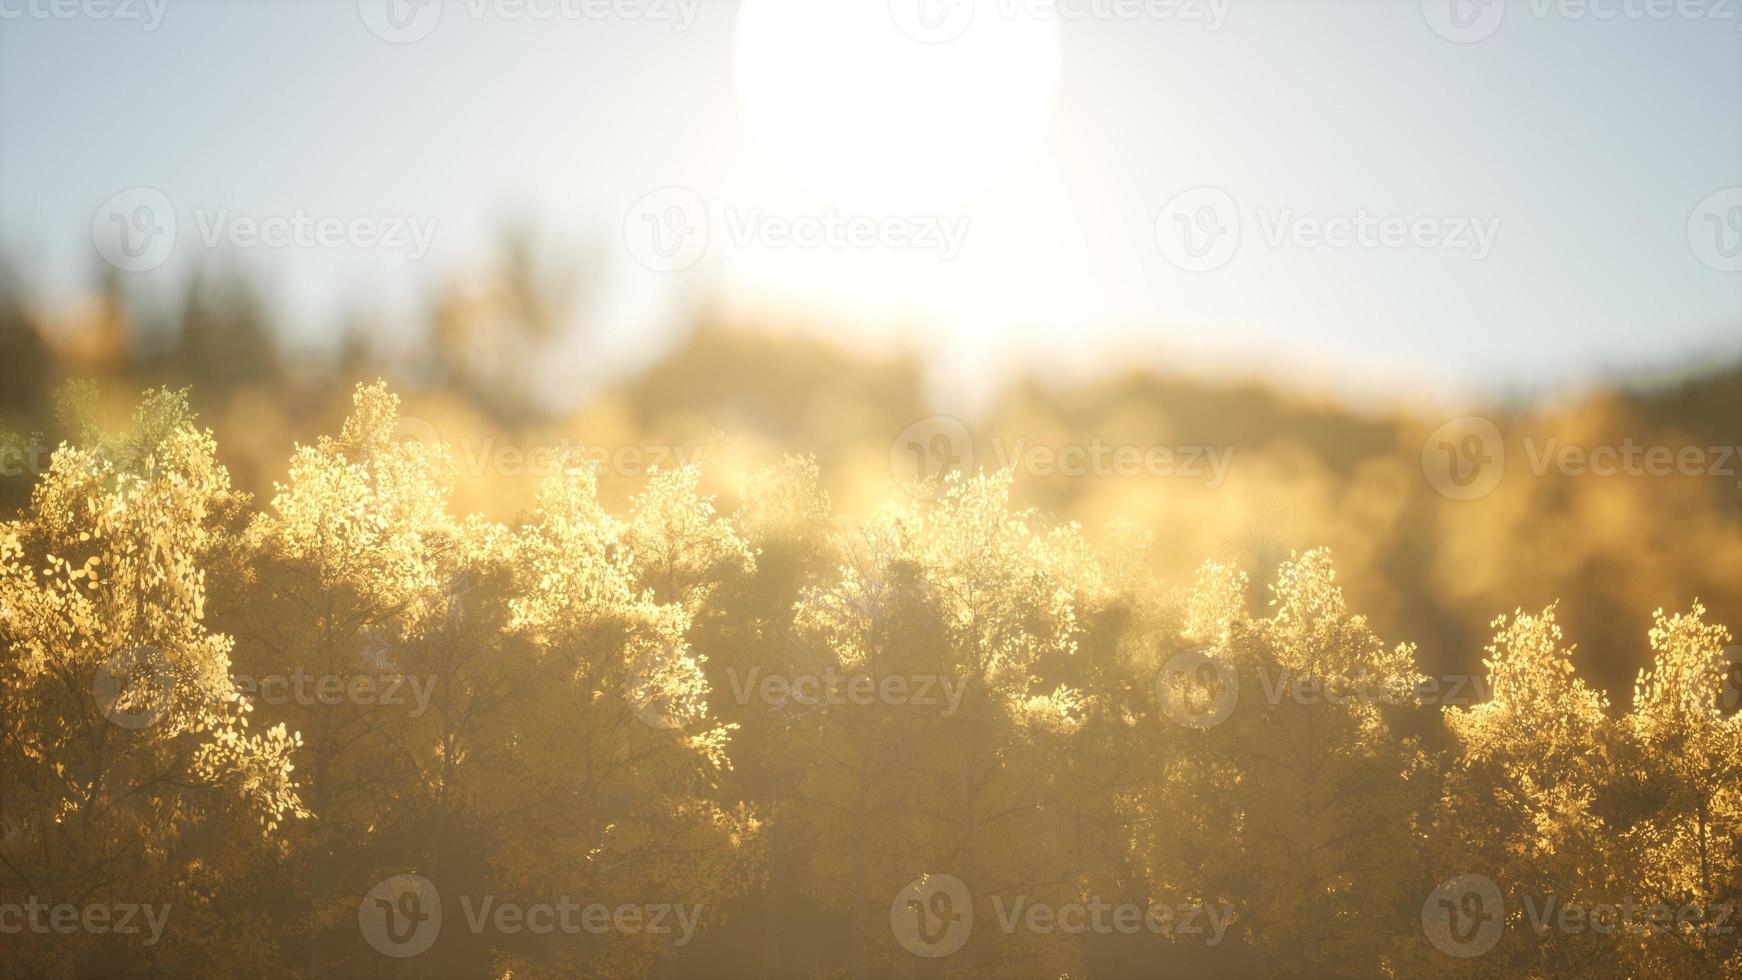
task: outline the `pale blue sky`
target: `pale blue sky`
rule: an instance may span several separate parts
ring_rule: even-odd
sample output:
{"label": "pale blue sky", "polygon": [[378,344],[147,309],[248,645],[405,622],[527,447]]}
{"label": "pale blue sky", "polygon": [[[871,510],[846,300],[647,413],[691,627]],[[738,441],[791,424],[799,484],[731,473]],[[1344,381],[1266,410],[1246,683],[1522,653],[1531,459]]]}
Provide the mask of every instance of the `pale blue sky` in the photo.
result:
{"label": "pale blue sky", "polygon": [[[607,287],[592,317],[623,364],[666,335],[694,296],[715,295],[733,312],[809,324],[855,341],[923,344],[942,376],[973,390],[1014,364],[1081,370],[1142,360],[1310,372],[1384,395],[1554,384],[1742,345],[1742,276],[1702,262],[1688,224],[1703,199],[1742,182],[1742,27],[1727,7],[1702,18],[1566,17],[1540,1],[1511,3],[1492,35],[1464,44],[1437,35],[1421,1],[1232,0],[1215,30],[1189,16],[1073,19],[1048,26],[1057,61],[967,61],[959,91],[948,64],[1010,0],[984,0],[964,38],[915,48],[923,63],[877,61],[889,46],[758,60],[753,96],[733,67],[741,2],[701,0],[692,26],[624,17],[532,19],[485,0],[449,0],[431,34],[406,44],[373,35],[356,0],[163,0],[161,23],[32,15],[50,0],[0,0],[0,245],[45,293],[74,293],[98,263],[91,220],[112,194],[141,185],[163,191],[178,215],[177,249],[161,268],[126,275],[142,291],[170,286],[210,254],[196,225],[217,215],[408,216],[437,223],[428,256],[361,248],[242,249],[234,256],[268,281],[302,337],[318,343],[349,308],[401,313],[420,284],[450,280],[476,265],[502,215],[532,215],[552,238],[608,259]],[[968,222],[957,253],[883,245],[805,250],[738,233],[758,220],[802,221],[831,214],[924,223],[934,214]],[[624,235],[644,194],[672,184],[693,190],[707,210],[711,234],[696,264],[675,273],[642,269]],[[1242,228],[1238,252],[1212,271],[1182,271],[1157,244],[1158,218],[1180,192],[1206,185],[1224,190]],[[1266,241],[1280,220],[1319,224],[1360,213],[1437,222],[1447,247],[1325,248]],[[821,120],[816,105],[853,106],[880,119],[835,172],[806,153],[848,146],[858,120]],[[1456,244],[1464,217],[1499,223],[1483,258]],[[760,32],[757,51],[777,51],[795,35]],[[894,191],[866,176],[902,173]]]}

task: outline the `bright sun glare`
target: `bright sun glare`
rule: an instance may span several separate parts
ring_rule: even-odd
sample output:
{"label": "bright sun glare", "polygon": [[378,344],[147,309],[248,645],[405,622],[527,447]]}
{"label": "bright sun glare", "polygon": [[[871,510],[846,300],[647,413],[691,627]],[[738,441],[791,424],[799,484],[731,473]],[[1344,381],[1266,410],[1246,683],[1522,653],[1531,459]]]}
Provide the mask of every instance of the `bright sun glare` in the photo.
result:
{"label": "bright sun glare", "polygon": [[997,180],[1029,150],[1048,118],[1059,73],[1059,37],[1055,20],[1022,14],[1004,18],[991,5],[947,4],[923,0],[746,0],[738,22],[735,72],[739,95],[753,129],[772,160],[805,188],[837,205],[888,214],[956,208]]}

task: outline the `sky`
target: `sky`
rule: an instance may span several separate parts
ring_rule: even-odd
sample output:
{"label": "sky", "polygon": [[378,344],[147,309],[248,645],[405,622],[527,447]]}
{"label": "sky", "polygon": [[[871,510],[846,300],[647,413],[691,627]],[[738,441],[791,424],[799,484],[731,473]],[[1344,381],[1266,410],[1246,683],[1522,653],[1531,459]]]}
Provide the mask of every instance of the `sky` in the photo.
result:
{"label": "sky", "polygon": [[389,324],[413,314],[429,290],[476,273],[508,220],[530,222],[562,259],[591,270],[587,360],[557,365],[580,376],[630,368],[671,341],[702,302],[739,320],[825,333],[855,346],[912,345],[944,389],[970,401],[1018,369],[1060,375],[1148,365],[1307,378],[1361,398],[1509,391],[1672,365],[1742,347],[1742,7],[1733,0],[858,0],[0,0],[0,250],[42,297],[77,297],[107,261],[138,292],[170,291],[200,264],[231,261],[257,275],[298,342],[328,343],[347,319]]}

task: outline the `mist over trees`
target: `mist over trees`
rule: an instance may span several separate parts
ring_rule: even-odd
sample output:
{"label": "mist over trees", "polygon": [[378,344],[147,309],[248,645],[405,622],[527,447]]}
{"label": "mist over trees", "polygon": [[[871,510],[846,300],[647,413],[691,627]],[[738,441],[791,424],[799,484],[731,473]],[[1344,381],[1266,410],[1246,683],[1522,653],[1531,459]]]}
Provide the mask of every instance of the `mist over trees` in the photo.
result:
{"label": "mist over trees", "polygon": [[[1734,922],[1718,918],[1742,892],[1742,740],[1727,632],[1692,595],[1633,640],[1646,663],[1629,698],[1613,700],[1581,677],[1584,660],[1552,603],[1501,614],[1466,689],[1439,687],[1406,637],[1382,636],[1347,600],[1330,550],[1286,553],[1263,580],[1214,556],[1183,586],[1152,574],[1146,535],[1097,533],[1013,498],[1020,475],[994,470],[889,488],[884,505],[862,516],[838,514],[815,458],[789,454],[750,468],[730,495],[705,490],[707,462],[652,472],[620,508],[602,501],[598,466],[577,458],[543,475],[533,506],[502,522],[454,507],[455,457],[446,445],[402,437],[399,398],[379,383],[358,386],[342,423],[298,447],[268,495],[234,489],[218,442],[177,391],[150,391],[124,427],[102,428],[74,391],[63,417],[80,421],[0,537],[0,907],[103,903],[161,915],[158,933],[25,928],[4,937],[4,976],[1440,976],[1715,976],[1742,973]],[[388,907],[425,917],[440,896],[439,936],[370,931],[377,897]],[[539,907],[604,907],[606,926],[528,930]]]}

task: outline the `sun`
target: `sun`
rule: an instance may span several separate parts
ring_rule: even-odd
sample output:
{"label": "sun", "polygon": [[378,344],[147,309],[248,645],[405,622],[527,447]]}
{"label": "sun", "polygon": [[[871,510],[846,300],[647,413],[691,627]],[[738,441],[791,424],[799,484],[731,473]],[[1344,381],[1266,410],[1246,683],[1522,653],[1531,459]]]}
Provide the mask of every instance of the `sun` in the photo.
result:
{"label": "sun", "polygon": [[739,15],[735,54],[736,87],[749,124],[772,161],[793,180],[836,205],[886,215],[958,208],[1016,164],[1033,145],[1049,117],[1059,74],[1060,42],[1055,19],[970,0],[746,0]]}

